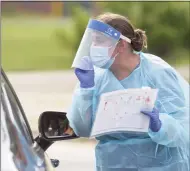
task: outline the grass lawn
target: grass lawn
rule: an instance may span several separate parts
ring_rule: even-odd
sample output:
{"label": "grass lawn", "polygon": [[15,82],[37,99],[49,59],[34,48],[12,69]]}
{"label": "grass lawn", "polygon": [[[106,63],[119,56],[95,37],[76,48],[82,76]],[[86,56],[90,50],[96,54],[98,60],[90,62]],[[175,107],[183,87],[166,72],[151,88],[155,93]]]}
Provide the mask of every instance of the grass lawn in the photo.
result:
{"label": "grass lawn", "polygon": [[57,43],[56,37],[55,35],[56,29],[63,27],[67,23],[62,21],[50,19],[44,19],[36,18],[38,19],[20,18],[3,18],[2,21],[2,64],[4,69],[9,71],[18,70],[45,70],[64,69],[69,69],[72,61],[71,57],[67,55],[67,51]]}

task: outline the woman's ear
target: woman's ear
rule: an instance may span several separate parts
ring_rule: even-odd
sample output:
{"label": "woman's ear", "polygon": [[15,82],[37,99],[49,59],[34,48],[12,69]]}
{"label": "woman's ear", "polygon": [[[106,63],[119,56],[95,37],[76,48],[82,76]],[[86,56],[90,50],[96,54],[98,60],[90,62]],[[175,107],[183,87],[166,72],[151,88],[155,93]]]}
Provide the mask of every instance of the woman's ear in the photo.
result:
{"label": "woman's ear", "polygon": [[127,46],[128,48],[128,43],[126,41],[122,40],[120,40],[120,42],[118,44],[118,52],[121,53],[125,51],[126,51]]}

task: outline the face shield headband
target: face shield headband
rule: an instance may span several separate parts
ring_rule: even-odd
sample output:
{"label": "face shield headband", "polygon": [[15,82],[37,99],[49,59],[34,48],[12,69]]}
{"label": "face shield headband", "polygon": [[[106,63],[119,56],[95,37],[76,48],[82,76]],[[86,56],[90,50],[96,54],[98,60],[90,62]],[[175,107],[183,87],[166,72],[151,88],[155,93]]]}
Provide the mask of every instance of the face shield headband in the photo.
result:
{"label": "face shield headband", "polygon": [[99,20],[90,19],[89,24],[88,22],[87,28],[99,31],[99,32],[103,33],[108,36],[113,38],[114,39],[119,41],[119,39],[122,39],[129,43],[131,43],[131,40],[127,37],[121,34],[121,33],[111,26],[105,23],[98,21]]}

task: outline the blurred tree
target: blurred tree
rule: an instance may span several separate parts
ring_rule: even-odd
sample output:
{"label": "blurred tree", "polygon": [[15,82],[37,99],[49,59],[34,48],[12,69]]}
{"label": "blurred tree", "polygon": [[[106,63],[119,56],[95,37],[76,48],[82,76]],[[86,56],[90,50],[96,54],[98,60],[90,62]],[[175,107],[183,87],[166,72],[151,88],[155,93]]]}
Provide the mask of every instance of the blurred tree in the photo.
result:
{"label": "blurred tree", "polygon": [[[190,7],[190,2],[108,2],[110,3],[104,2],[98,2],[98,6],[103,6],[105,12],[111,12],[118,13],[122,15],[127,16],[137,28],[140,28],[145,30],[147,34],[148,38],[148,52],[153,53],[160,56],[166,60],[174,63],[180,58],[184,58],[189,59],[190,35],[190,31],[189,27],[190,17],[189,13]],[[183,54],[183,56],[178,56],[179,54]],[[181,53],[177,51],[184,51]]]}
{"label": "blurred tree", "polygon": [[67,49],[67,54],[71,55],[71,57],[72,57],[70,62],[72,62],[73,58],[80,43],[82,37],[84,33],[86,25],[87,25],[89,18],[89,13],[87,12],[82,8],[78,6],[75,5],[70,8],[71,10],[72,8],[72,16],[71,20],[68,25],[65,25],[65,27],[60,29],[56,31],[56,36],[59,43],[66,51]]}

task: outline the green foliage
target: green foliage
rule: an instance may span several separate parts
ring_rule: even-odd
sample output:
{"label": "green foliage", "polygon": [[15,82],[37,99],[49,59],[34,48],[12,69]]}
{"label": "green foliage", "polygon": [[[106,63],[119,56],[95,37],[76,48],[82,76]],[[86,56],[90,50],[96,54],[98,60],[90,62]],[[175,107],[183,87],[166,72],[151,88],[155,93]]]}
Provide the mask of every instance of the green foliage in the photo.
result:
{"label": "green foliage", "polygon": [[[101,2],[97,5],[103,6],[105,11],[117,13],[128,17],[134,24],[136,28],[140,28],[145,30],[147,34],[148,38],[148,51],[162,57],[163,58],[170,62],[176,61],[173,59],[181,58],[185,58],[188,60],[189,56],[190,38],[189,22],[190,22],[189,12],[190,4],[189,2],[108,2],[110,3],[105,2]],[[184,53],[176,53],[176,55],[172,52],[174,51],[176,52],[182,50]],[[179,54],[183,54],[183,56],[179,56]]]}

